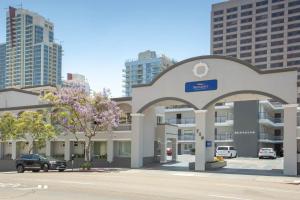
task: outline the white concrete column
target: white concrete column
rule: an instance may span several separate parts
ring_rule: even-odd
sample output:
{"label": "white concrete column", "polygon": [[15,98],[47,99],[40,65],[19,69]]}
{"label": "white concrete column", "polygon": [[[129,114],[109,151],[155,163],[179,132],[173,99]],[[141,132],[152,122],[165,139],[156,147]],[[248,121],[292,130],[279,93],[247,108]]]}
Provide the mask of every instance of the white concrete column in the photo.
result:
{"label": "white concrete column", "polygon": [[143,166],[143,121],[144,115],[139,113],[133,113],[131,114],[132,118],[132,126],[131,149],[131,168],[139,168]]}
{"label": "white concrete column", "polygon": [[110,135],[107,141],[107,160],[109,163],[113,162],[114,154],[114,148],[113,144],[112,135]]}
{"label": "white concrete column", "polygon": [[12,158],[14,161],[17,157],[17,142],[15,141],[12,141],[11,143],[11,147],[12,149],[11,150],[12,154]]}
{"label": "white concrete column", "polygon": [[64,160],[69,161],[71,158],[71,143],[69,139],[65,139],[65,143],[64,154]]}
{"label": "white concrete column", "polygon": [[211,146],[206,146],[206,161],[212,161],[214,160],[215,146],[214,140],[215,138],[215,133],[214,135],[215,129],[215,109],[215,105],[214,104],[210,106],[209,106],[207,110],[207,117],[206,124],[207,130],[205,133],[205,137],[206,137],[205,141],[211,143]]}
{"label": "white concrete column", "polygon": [[287,175],[297,175],[297,123],[297,104],[287,104],[289,105],[284,105],[284,139],[283,143],[284,153],[284,174]]}
{"label": "white concrete column", "polygon": [[178,146],[177,139],[172,139],[172,161],[177,161],[177,148]]}
{"label": "white concrete column", "polygon": [[166,151],[167,147],[167,141],[161,141],[160,146],[161,151],[160,154],[160,163],[166,163],[167,161],[167,155]]}
{"label": "white concrete column", "polygon": [[46,156],[51,156],[51,141],[46,141],[46,148],[45,146],[46,150]]}
{"label": "white concrete column", "polygon": [[207,110],[195,110],[195,131],[196,129],[195,136],[195,141],[196,139],[195,148],[195,170],[198,171],[205,171],[206,155],[206,144],[205,146],[207,128],[206,124],[207,116]]}

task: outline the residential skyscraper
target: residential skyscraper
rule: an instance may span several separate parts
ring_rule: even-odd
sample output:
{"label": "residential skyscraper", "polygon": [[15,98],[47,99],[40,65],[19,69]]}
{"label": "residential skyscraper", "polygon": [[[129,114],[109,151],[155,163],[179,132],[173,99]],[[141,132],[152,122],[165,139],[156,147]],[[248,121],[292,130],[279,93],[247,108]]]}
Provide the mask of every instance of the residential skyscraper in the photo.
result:
{"label": "residential skyscraper", "polygon": [[[300,0],[231,0],[212,5],[211,18],[211,54],[232,56],[251,63],[260,69],[269,69],[291,67],[300,67]],[[299,100],[300,95],[297,96]]]}
{"label": "residential skyscraper", "polygon": [[6,88],[5,87],[5,78],[6,62],[6,44],[4,43],[5,44],[0,44],[0,89]]}
{"label": "residential skyscraper", "polygon": [[146,50],[148,51],[140,52],[138,55],[138,59],[125,62],[125,68],[123,71],[124,83],[124,91],[123,91],[125,96],[131,96],[132,90],[132,86],[134,85],[141,84],[145,84],[150,82],[162,71],[176,62],[174,61],[164,55],[163,55],[159,57],[157,56],[155,51],[154,51]]}
{"label": "residential skyscraper", "polygon": [[54,24],[43,17],[33,12],[23,9],[18,9],[10,7],[7,13],[6,24],[6,62],[5,87],[15,87],[19,88],[42,85],[60,85],[61,83],[62,46],[54,42]]}

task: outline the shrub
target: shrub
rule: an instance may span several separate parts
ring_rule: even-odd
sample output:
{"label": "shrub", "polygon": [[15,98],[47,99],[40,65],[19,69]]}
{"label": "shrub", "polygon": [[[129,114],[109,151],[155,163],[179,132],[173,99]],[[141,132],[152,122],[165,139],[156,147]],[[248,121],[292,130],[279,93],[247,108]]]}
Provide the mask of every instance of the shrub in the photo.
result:
{"label": "shrub", "polygon": [[80,167],[84,170],[86,170],[84,169],[90,170],[92,166],[92,163],[90,162],[86,162],[82,163]]}

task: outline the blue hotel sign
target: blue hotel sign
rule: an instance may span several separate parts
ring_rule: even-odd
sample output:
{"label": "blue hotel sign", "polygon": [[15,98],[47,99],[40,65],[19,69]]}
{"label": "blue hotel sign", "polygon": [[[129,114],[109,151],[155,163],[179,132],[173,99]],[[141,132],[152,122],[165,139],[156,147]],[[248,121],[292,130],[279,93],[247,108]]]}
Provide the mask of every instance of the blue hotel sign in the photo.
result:
{"label": "blue hotel sign", "polygon": [[212,80],[199,81],[191,82],[186,82],[185,85],[185,92],[193,92],[204,91],[217,90],[218,86],[218,83],[216,79]]}

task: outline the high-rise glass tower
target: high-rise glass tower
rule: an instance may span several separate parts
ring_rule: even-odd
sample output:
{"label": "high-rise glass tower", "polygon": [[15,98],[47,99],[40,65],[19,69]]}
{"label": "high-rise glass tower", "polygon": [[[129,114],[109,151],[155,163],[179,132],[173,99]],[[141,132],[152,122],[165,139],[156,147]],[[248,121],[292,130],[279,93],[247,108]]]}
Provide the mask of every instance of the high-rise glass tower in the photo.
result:
{"label": "high-rise glass tower", "polygon": [[6,88],[5,87],[5,78],[6,62],[6,44],[4,43],[5,44],[0,44],[0,89]]}
{"label": "high-rise glass tower", "polygon": [[54,25],[43,17],[33,12],[23,9],[18,9],[10,7],[7,13],[6,24],[6,58],[5,81],[5,87],[18,87],[18,88],[42,85],[60,85],[61,83],[62,46],[54,42]]}
{"label": "high-rise glass tower", "polygon": [[123,85],[124,89],[124,92],[123,90],[125,96],[131,96],[132,91],[132,87],[133,85],[144,84],[151,82],[159,73],[168,67],[174,64],[175,62],[176,61],[170,59],[167,57],[163,55],[160,57],[157,56],[155,51],[151,51],[147,50],[147,51],[139,53],[138,55],[138,59],[136,60],[129,61],[125,62],[125,69],[123,70],[123,74],[125,85]]}

